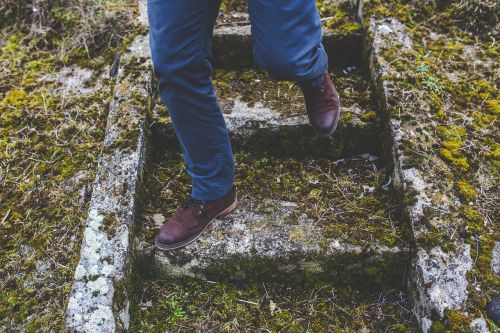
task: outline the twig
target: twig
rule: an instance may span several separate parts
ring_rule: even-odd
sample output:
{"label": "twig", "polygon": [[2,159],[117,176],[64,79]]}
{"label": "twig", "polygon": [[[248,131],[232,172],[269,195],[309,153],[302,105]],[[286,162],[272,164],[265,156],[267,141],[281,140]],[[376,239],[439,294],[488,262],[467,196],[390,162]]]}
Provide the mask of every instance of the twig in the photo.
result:
{"label": "twig", "polygon": [[241,299],[238,299],[238,301],[249,304],[258,306],[259,304],[255,302],[245,300]]}
{"label": "twig", "polygon": [[2,219],[0,223],[1,224],[6,220],[9,215],[11,211],[10,208]]}

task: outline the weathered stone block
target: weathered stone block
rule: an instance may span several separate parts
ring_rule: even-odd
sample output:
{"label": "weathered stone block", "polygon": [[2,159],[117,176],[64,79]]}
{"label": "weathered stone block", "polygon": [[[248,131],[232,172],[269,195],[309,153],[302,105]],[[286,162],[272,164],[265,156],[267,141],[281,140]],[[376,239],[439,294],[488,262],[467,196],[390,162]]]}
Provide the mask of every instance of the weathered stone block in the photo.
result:
{"label": "weathered stone block", "polygon": [[[349,92],[342,101],[340,122],[332,139],[318,136],[309,124],[302,94],[299,88],[291,82],[276,82],[268,78],[264,73],[250,70],[238,71],[227,71],[219,70],[214,72],[214,83],[219,99],[219,103],[235,147],[243,147],[261,152],[269,152],[276,155],[285,155],[301,157],[316,155],[334,158],[365,153],[377,153],[380,147],[380,131],[369,94],[365,93],[362,74],[358,72],[352,73],[332,72],[333,79],[339,82],[339,87]],[[153,113],[153,127],[155,142],[168,142],[172,131],[165,109]]]}
{"label": "weathered stone block", "polygon": [[[151,73],[149,62],[140,59],[140,55],[133,51],[124,54],[122,61],[123,67],[119,71],[114,91],[114,98],[111,104],[107,122],[104,150],[100,158],[97,176],[94,184],[90,207],[82,242],[79,262],[76,268],[71,292],[66,311],[66,327],[69,332],[106,332],[127,331],[129,323],[129,301],[131,267],[130,256],[132,249],[132,238],[138,201],[139,184],[142,178],[146,152],[146,115],[150,100]],[[148,48],[145,36],[140,36],[134,44],[139,49]]]}
{"label": "weathered stone block", "polygon": [[[394,184],[400,191],[405,213],[403,217],[410,225],[416,253],[412,260],[412,269],[409,276],[409,290],[414,306],[415,313],[424,333],[428,333],[435,321],[444,321],[447,309],[462,311],[469,294],[470,287],[468,277],[474,263],[471,257],[471,247],[464,238],[450,228],[450,223],[454,223],[460,218],[454,213],[459,210],[460,202],[453,194],[452,184],[447,179],[450,172],[445,164],[437,157],[428,157],[425,163],[416,163],[411,155],[414,150],[412,146],[417,143],[422,146],[433,144],[414,128],[433,128],[428,118],[421,117],[421,109],[419,105],[408,105],[403,118],[394,111],[401,101],[401,95],[397,93],[402,76],[385,57],[387,53],[404,57],[404,53],[412,51],[412,42],[409,34],[404,25],[396,19],[388,18],[379,20],[371,20],[365,37],[365,47],[371,78],[383,111],[382,117],[386,122],[391,139],[387,146],[391,153],[394,166]],[[483,329],[486,325],[483,318],[476,318],[471,325],[473,330]]]}
{"label": "weathered stone block", "polygon": [[222,220],[216,220],[199,239],[184,248],[172,251],[161,251],[156,249],[151,241],[143,238],[137,238],[138,264],[144,267],[143,271],[151,273],[157,277],[176,277],[189,276],[209,280],[250,281],[298,281],[310,283],[314,281],[326,281],[330,283],[349,284],[362,288],[375,288],[381,285],[392,286],[401,283],[408,258],[408,249],[397,246],[389,246],[373,241],[370,246],[350,244],[347,240],[326,237],[323,231],[323,227],[298,210],[297,203],[276,200],[268,203],[272,210],[259,211],[257,201],[246,200],[241,202],[237,210]]}
{"label": "weathered stone block", "polygon": [[[365,153],[377,153],[380,147],[379,128],[375,122],[360,119],[364,112],[357,106],[342,108],[342,116],[336,131],[331,139],[317,135],[310,125],[306,115],[284,115],[260,104],[250,107],[246,103],[238,102],[230,110],[225,112],[224,116],[234,147],[240,147],[261,152],[268,152],[278,155],[284,155],[301,157],[320,155],[326,157],[335,158]],[[160,146],[164,142],[173,141],[173,130],[169,122],[155,122],[152,127],[154,142]]]}

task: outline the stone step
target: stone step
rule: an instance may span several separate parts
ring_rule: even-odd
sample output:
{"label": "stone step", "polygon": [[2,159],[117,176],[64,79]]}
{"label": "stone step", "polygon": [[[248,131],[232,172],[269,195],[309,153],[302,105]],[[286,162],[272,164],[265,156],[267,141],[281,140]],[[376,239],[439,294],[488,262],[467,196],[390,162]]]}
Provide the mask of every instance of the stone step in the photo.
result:
{"label": "stone step", "polygon": [[[339,1],[334,4],[322,5],[323,1],[318,1],[320,12],[322,18],[323,44],[329,56],[329,60],[332,67],[356,66],[362,64],[362,29],[356,16],[356,10],[352,8],[349,1]],[[213,63],[215,67],[227,67],[236,68],[253,66],[252,53],[252,41],[250,20],[246,3],[236,4],[232,3],[225,6],[226,10],[222,10],[217,20],[213,38]]]}
{"label": "stone step", "polygon": [[[376,114],[371,102],[371,91],[362,71],[358,68],[336,69],[330,73],[337,88],[341,95],[342,108],[340,121],[332,140],[317,135],[308,123],[302,94],[299,88],[291,82],[279,82],[271,80],[264,72],[249,69],[236,71],[224,70],[214,70],[213,79],[222,110],[235,147],[243,146],[247,149],[261,152],[268,151],[276,155],[288,155],[300,157],[319,154],[333,158],[364,153],[378,153],[380,146],[380,133]],[[152,127],[154,136],[153,141],[158,143],[171,141],[171,131],[166,109],[159,100],[153,112]]]}
{"label": "stone step", "polygon": [[189,276],[203,279],[220,280],[278,281],[282,280],[355,281],[360,288],[378,285],[399,285],[402,281],[408,257],[408,245],[404,240],[402,228],[398,221],[398,212],[391,195],[381,184],[385,181],[385,171],[375,156],[369,154],[336,161],[324,158],[297,160],[293,158],[280,158],[266,154],[253,154],[240,150],[235,152],[237,171],[236,183],[239,197],[239,208],[223,220],[216,220],[197,241],[182,249],[166,252],[155,250],[153,238],[159,227],[175,210],[180,201],[189,191],[189,179],[184,173],[180,152],[172,150],[154,152],[145,185],[144,203],[138,229],[136,247],[140,271],[151,272],[156,278]]}
{"label": "stone step", "polygon": [[[252,38],[250,25],[237,25],[233,26],[223,26],[215,29],[212,42],[213,58],[213,66],[220,68],[225,67],[234,68],[249,67],[254,65],[252,53]],[[329,65],[332,67],[355,66],[360,65],[362,61],[362,33],[358,31],[347,34],[340,34],[323,29],[323,44],[329,57]]]}

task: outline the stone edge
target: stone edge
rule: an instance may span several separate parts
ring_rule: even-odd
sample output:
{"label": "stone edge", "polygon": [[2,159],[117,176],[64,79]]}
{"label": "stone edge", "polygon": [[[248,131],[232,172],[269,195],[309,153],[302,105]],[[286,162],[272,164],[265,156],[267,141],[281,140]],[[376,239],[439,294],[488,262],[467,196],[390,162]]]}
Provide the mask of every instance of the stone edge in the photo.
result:
{"label": "stone edge", "polygon": [[[103,151],[100,157],[88,215],[81,245],[79,262],[75,270],[73,283],[66,309],[65,323],[68,332],[123,332],[128,330],[130,318],[129,314],[131,286],[133,243],[134,227],[146,157],[147,137],[146,131],[147,113],[151,106],[151,93],[152,73],[148,59],[144,54],[148,52],[147,37],[140,35],[134,41],[128,50],[122,57],[114,89],[114,95],[109,110]],[[145,3],[139,2],[139,7],[144,13]],[[144,19],[142,14],[138,20],[143,23]]]}
{"label": "stone edge", "polygon": [[[397,73],[384,58],[382,52],[385,47],[397,47],[401,51],[413,49],[411,38],[404,24],[393,18],[388,18],[377,20],[371,18],[365,35],[364,48],[365,58],[368,62],[369,74],[383,113],[392,140],[390,148],[394,166],[393,176],[394,184],[404,195],[410,193],[417,199],[404,205],[404,218],[409,221],[411,230],[414,236],[426,233],[424,209],[433,205],[425,189],[432,188],[433,180],[425,176],[418,168],[404,168],[404,161],[406,157],[403,147],[403,140],[409,134],[404,132],[401,121],[391,117],[388,112],[393,103],[391,99],[394,80],[397,80]],[[468,297],[468,289],[467,273],[472,269],[473,263],[470,253],[471,247],[462,240],[458,240],[454,250],[445,251],[439,246],[429,249],[416,243],[411,265],[412,269],[408,281],[408,286],[416,317],[424,333],[429,332],[434,321],[443,320],[447,309],[461,309]],[[484,322],[484,318],[480,317],[473,320],[472,329]]]}
{"label": "stone edge", "polygon": [[[156,249],[155,246],[143,239],[136,237],[137,266],[149,266],[145,271],[161,278],[186,276],[207,280],[218,280],[212,272],[226,269],[233,266],[231,280],[255,280],[252,270],[258,266],[260,270],[274,271],[277,275],[284,274],[289,278],[293,276],[300,276],[306,273],[327,273],[324,268],[342,257],[351,256],[366,261],[382,262],[386,258],[405,258],[409,252],[406,246],[388,246],[380,244],[374,244],[370,246],[349,244],[340,239],[322,239],[320,227],[314,226],[314,222],[304,214],[297,217],[299,223],[292,225],[285,223],[297,208],[296,203],[274,200],[272,205],[277,208],[273,213],[262,215],[253,211],[254,203],[245,202],[235,213],[223,220],[215,220],[211,226],[211,232],[203,234],[197,242],[176,251],[164,252]],[[261,221],[263,226],[249,225],[247,219]],[[359,268],[359,263],[354,259],[353,267]]]}

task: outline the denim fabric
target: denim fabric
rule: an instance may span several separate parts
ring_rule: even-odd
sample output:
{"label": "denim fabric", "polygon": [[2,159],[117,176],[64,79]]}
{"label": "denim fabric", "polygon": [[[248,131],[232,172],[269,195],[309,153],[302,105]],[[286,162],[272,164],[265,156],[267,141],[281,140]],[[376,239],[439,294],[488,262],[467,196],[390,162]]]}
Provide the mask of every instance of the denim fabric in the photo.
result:
{"label": "denim fabric", "polygon": [[[211,39],[221,0],[148,0],[148,14],[150,26],[150,42],[154,71],[158,78],[160,96],[167,105],[174,129],[182,149],[187,172],[192,178],[192,197],[199,200],[210,201],[224,196],[232,188],[234,177],[234,161],[228,133],[211,81]],[[296,81],[303,86],[318,83],[322,75],[327,69],[327,56],[321,43],[322,37],[320,19],[314,0],[249,0],[249,11],[254,42],[254,59],[256,64],[267,71],[275,79]]]}

